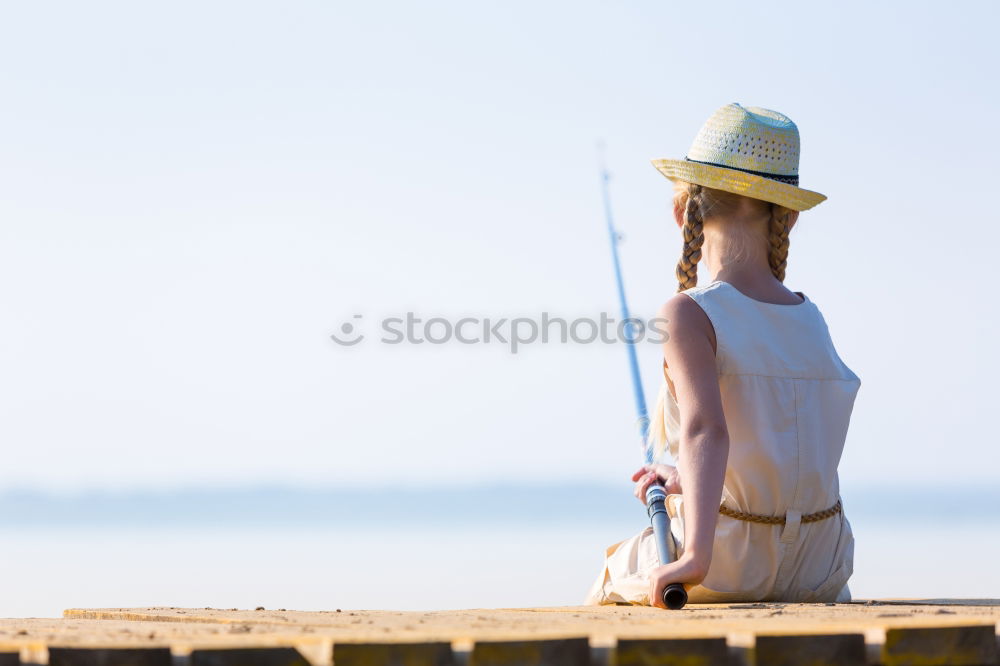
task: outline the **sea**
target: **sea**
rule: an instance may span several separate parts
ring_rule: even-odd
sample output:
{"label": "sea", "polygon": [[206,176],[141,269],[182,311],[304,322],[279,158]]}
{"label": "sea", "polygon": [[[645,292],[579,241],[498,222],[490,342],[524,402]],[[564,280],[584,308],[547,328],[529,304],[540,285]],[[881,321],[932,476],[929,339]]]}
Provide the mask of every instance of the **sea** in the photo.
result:
{"label": "sea", "polygon": [[[551,485],[516,484],[428,488],[387,487],[334,489],[281,487],[193,488],[154,491],[55,493],[13,489],[0,494],[0,565],[4,574],[0,608],[2,617],[58,617],[66,608],[154,606],[320,610],[349,609],[441,609],[578,605],[600,571],[605,548],[642,530],[647,523],[644,509],[627,488],[581,483]],[[849,585],[855,598],[1000,598],[1000,489],[991,487],[928,489],[869,487],[843,490],[845,508],[855,534],[855,573]]]}

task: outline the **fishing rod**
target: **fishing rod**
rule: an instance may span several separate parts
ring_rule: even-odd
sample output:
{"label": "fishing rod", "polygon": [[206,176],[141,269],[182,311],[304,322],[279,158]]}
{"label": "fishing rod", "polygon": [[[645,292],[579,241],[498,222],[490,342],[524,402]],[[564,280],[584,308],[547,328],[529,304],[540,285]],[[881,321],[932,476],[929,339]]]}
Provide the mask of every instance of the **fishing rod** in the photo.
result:
{"label": "fishing rod", "polygon": [[[627,304],[621,270],[618,247],[622,237],[615,229],[610,201],[609,186],[610,175],[605,165],[602,154],[600,161],[600,170],[604,208],[611,249],[620,307],[623,322],[639,430],[641,448],[646,465],[654,463],[653,449],[648,441],[649,417],[642,386],[635,346],[634,328]],[[647,488],[646,495],[647,514],[652,526],[660,565],[672,563],[673,557],[667,541],[670,537],[670,520],[665,507],[666,493],[664,486],[658,481]],[[669,609],[676,610],[684,607],[687,602],[687,593],[682,584],[673,582],[663,590],[663,603]]]}

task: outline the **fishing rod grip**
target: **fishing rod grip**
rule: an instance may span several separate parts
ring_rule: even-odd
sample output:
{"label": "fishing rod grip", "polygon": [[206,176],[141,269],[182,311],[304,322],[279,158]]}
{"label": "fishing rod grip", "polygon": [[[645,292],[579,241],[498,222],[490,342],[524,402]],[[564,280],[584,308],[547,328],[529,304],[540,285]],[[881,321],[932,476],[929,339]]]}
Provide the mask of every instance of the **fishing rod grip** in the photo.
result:
{"label": "fishing rod grip", "polygon": [[[666,492],[662,485],[655,484],[646,489],[647,511],[652,527],[659,560],[661,564],[668,564],[673,561],[673,554],[670,550],[668,540],[671,539],[669,516],[665,507]],[[674,583],[667,586],[663,591],[662,601],[668,609],[675,610],[683,608],[687,604],[688,595],[682,584]]]}
{"label": "fishing rod grip", "polygon": [[678,610],[683,608],[686,604],[688,600],[687,592],[681,583],[674,583],[669,585],[663,590],[662,599],[665,606],[671,610]]}

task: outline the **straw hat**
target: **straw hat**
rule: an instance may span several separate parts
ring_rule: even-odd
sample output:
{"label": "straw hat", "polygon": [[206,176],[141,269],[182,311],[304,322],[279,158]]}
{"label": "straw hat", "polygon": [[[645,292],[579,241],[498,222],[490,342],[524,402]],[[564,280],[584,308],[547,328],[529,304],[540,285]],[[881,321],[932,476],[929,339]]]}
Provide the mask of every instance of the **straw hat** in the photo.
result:
{"label": "straw hat", "polygon": [[758,107],[744,107],[735,102],[719,108],[701,128],[684,160],[655,159],[651,162],[667,179],[677,179],[778,204],[797,211],[806,210],[826,200],[825,195],[798,187],[798,167],[800,147],[799,132],[794,122],[779,112]]}

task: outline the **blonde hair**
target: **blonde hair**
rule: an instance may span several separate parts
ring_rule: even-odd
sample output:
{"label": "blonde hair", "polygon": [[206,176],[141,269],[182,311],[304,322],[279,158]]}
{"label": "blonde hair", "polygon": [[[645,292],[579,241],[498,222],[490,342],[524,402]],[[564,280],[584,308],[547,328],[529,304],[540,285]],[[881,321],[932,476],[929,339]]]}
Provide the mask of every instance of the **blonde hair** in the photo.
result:
{"label": "blonde hair", "polygon": [[[756,207],[762,215],[766,212],[769,216],[768,229],[768,262],[772,273],[780,282],[784,281],[789,245],[789,218],[793,211],[783,206],[696,184],[678,180],[674,182],[674,205],[684,208],[684,222],[681,230],[684,242],[681,255],[676,268],[678,292],[697,286],[697,265],[701,258],[701,248],[704,242],[704,223],[709,217],[722,220],[736,211],[748,206]],[[743,244],[753,240],[745,224],[727,224],[727,232],[731,242]]]}
{"label": "blonde hair", "polygon": [[[762,243],[764,239],[750,225],[729,219],[736,212],[747,208],[756,209],[756,217],[768,216],[766,246],[768,264],[773,275],[780,281],[784,282],[789,245],[790,216],[794,210],[776,204],[676,179],[674,183],[674,206],[685,210],[681,229],[683,240],[682,252],[675,271],[678,282],[678,292],[697,286],[697,267],[702,255],[702,247],[705,241],[705,222],[710,219],[725,224],[725,241],[735,247],[734,254],[739,257],[751,243]],[[668,388],[663,381],[650,424],[649,437],[656,456],[662,455],[666,445],[666,428],[664,414]]]}

